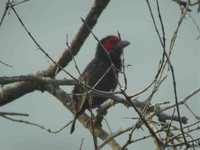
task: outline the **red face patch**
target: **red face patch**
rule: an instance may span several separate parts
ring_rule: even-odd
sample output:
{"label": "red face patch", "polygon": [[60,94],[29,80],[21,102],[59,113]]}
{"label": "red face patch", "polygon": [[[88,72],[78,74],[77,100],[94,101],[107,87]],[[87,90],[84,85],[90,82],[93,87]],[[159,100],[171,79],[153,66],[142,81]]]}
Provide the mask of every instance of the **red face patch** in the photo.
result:
{"label": "red face patch", "polygon": [[109,52],[112,52],[114,50],[115,44],[116,44],[121,41],[119,37],[117,36],[110,36],[108,39],[107,38],[103,44],[104,48]]}

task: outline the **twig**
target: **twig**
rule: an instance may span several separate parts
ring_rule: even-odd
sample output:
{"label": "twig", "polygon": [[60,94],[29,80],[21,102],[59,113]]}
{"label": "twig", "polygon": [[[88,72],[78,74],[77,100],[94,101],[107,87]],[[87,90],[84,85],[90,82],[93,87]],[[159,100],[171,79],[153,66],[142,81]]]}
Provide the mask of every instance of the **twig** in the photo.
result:
{"label": "twig", "polygon": [[81,75],[81,73],[79,69],[73,54],[71,50],[71,48],[68,41],[68,35],[67,33],[66,40],[66,44],[68,48],[69,52],[70,51],[72,59],[75,65],[76,70],[77,70],[79,75],[83,81],[84,81]]}
{"label": "twig", "polygon": [[186,101],[184,104],[186,107],[197,120],[200,120],[200,117],[195,114],[192,110],[187,104]]}
{"label": "twig", "polygon": [[12,5],[15,6],[23,3],[26,2],[31,1],[29,0],[23,0],[21,1],[16,3],[12,2]]}
{"label": "twig", "polygon": [[198,2],[192,2],[194,3],[190,2],[189,5],[189,6],[193,6],[198,5],[200,4],[200,1],[198,0],[196,1]]}
{"label": "twig", "polygon": [[73,122],[71,121],[65,125],[65,126],[60,129],[56,131],[53,131],[50,129],[45,128],[43,125],[41,125],[27,121],[16,119],[9,117],[5,115],[0,115],[2,117],[11,121],[15,122],[22,123],[30,125],[37,127],[39,127],[39,128],[44,130],[50,133],[56,133],[54,134],[58,133],[64,129],[69,125]]}
{"label": "twig", "polygon": [[[172,124],[173,119],[172,119],[171,119],[170,123],[166,132],[165,144],[166,142],[167,144],[167,139],[169,135],[170,131],[170,128]],[[173,117],[175,114],[175,109],[173,109],[172,118],[174,118]]]}
{"label": "twig", "polygon": [[133,98],[145,92],[154,84],[155,80],[153,81],[146,87],[140,91],[130,96],[130,98]]}
{"label": "twig", "polygon": [[97,141],[97,137],[95,135],[95,131],[93,130],[95,130],[93,119],[94,121],[94,116],[92,110],[92,100],[91,93],[90,95],[87,91],[87,96],[89,94],[88,98],[89,97],[88,99],[89,105],[90,118],[91,120],[90,119],[91,126],[91,130],[90,130],[92,134],[93,139],[94,149],[97,150],[98,149],[97,146],[98,148],[97,144],[98,146]]}
{"label": "twig", "polygon": [[0,22],[0,28],[2,24],[6,14],[9,9],[9,0],[8,1],[6,4],[3,15],[2,16]]}
{"label": "twig", "polygon": [[23,113],[9,112],[0,112],[0,116],[6,116],[4,115],[15,116],[26,116],[26,117],[30,115],[27,113]]}
{"label": "twig", "polygon": [[0,63],[8,67],[14,67],[10,65],[0,60]]}
{"label": "twig", "polygon": [[[160,9],[158,0],[156,0],[158,15],[158,17],[160,22],[162,33],[162,41],[163,45],[162,43],[163,49],[166,49],[166,42],[165,33],[164,24],[162,18]],[[159,32],[158,33],[159,35]]]}
{"label": "twig", "polygon": [[[126,90],[127,88],[127,83],[128,85],[127,80],[127,79],[125,71],[127,71],[125,69],[126,65],[125,64],[124,51],[122,51],[122,69],[121,73],[123,74],[124,82],[124,86],[123,90]],[[119,31],[117,31],[118,35],[118,36],[120,39],[121,41],[121,35]],[[121,85],[120,88],[122,88]]]}
{"label": "twig", "polygon": [[116,137],[125,133],[129,131],[134,127],[136,126],[134,125],[132,126],[131,126],[125,129],[119,130],[115,132],[113,132],[110,136],[106,138],[102,144],[100,144],[98,148],[99,150],[105,146],[108,142],[112,140]]}
{"label": "twig", "polygon": [[48,131],[49,133],[53,133],[56,134],[60,132],[67,127],[73,122],[71,121],[64,126],[58,130],[57,131],[53,131],[49,129]]}
{"label": "twig", "polygon": [[[192,22],[195,26],[197,30],[199,35],[197,36],[196,40],[199,40],[200,38],[200,27],[190,13],[187,13],[187,14],[192,21]],[[200,6],[200,3],[199,4]]]}
{"label": "twig", "polygon": [[164,45],[161,37],[157,26],[156,23],[152,10],[150,5],[149,0],[146,0],[150,13],[154,26],[157,34],[160,42],[162,46]]}
{"label": "twig", "polygon": [[111,135],[112,131],[112,130],[106,118],[104,119],[107,126]]}
{"label": "twig", "polygon": [[[182,105],[183,104],[193,96],[198,93],[200,92],[200,87],[196,89],[190,93],[186,96],[182,98],[179,100],[178,101],[178,105]],[[176,104],[175,104],[168,106],[160,110],[160,112],[162,112],[170,109],[176,107]]]}
{"label": "twig", "polygon": [[84,138],[83,139],[82,137],[80,146],[79,150],[83,150],[82,149]]}

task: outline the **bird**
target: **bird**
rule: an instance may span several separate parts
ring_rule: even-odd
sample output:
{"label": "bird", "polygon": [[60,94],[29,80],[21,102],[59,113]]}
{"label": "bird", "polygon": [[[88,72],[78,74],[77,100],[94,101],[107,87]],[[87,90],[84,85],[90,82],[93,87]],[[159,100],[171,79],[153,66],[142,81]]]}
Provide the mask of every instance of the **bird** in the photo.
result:
{"label": "bird", "polygon": [[[82,74],[80,76],[78,80],[81,81],[92,88],[103,91],[110,92],[108,91],[113,91],[116,89],[118,81],[118,74],[120,71],[122,66],[121,55],[123,51],[123,47],[124,48],[130,44],[130,42],[126,40],[121,40],[121,38],[117,35],[109,35],[99,41],[96,48],[96,52],[94,57],[91,61],[86,67]],[[85,112],[86,109],[90,110],[90,108],[94,108],[98,107],[107,100],[107,98],[99,96],[90,96],[86,95],[87,91],[85,87],[79,84],[80,85],[76,84],[78,85],[75,85],[72,91],[72,101],[75,109],[75,113],[71,128],[71,134],[74,132],[76,120],[81,114]]]}

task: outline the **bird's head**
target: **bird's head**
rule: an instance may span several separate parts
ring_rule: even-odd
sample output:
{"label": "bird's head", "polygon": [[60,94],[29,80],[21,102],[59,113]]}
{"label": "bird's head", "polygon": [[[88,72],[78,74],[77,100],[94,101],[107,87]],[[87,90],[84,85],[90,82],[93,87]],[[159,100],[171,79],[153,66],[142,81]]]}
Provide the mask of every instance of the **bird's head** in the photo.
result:
{"label": "bird's head", "polygon": [[114,35],[110,35],[106,37],[101,40],[100,43],[98,43],[97,47],[96,56],[105,57],[107,57],[107,53],[111,55],[112,58],[112,56],[116,57],[120,57],[122,53],[123,49],[124,48],[130,44],[130,42],[126,40],[121,40],[119,36]]}

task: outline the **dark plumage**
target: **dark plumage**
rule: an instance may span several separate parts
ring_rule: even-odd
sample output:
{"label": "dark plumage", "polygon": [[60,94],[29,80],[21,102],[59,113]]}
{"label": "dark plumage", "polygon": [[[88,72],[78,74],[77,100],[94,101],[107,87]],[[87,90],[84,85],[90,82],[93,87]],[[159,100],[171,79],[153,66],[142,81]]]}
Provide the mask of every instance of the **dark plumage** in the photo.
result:
{"label": "dark plumage", "polygon": [[[121,59],[120,57],[122,53],[124,47],[128,46],[130,44],[128,41],[124,40],[122,42],[118,36],[114,36],[112,35],[104,38],[98,43],[96,53],[94,58],[87,66],[83,72],[79,80],[81,80],[91,87],[96,86],[93,88],[103,91],[112,91],[116,88],[118,80],[118,72],[120,71],[121,67]],[[78,85],[76,86],[75,86],[72,92],[72,97],[76,112],[72,125],[71,129],[71,133],[73,133],[76,119],[87,109],[91,108],[88,101],[89,97],[84,95],[85,91],[85,88],[79,85]],[[103,97],[97,96],[92,96],[91,98],[92,104],[92,108],[98,107],[99,106],[108,99]],[[115,67],[111,67],[111,62],[113,63]],[[102,46],[103,44],[104,48]]]}

